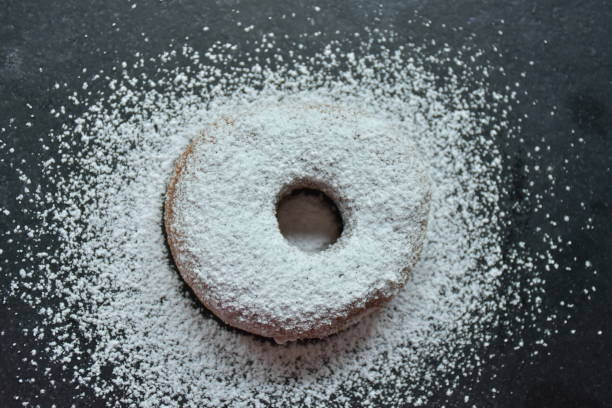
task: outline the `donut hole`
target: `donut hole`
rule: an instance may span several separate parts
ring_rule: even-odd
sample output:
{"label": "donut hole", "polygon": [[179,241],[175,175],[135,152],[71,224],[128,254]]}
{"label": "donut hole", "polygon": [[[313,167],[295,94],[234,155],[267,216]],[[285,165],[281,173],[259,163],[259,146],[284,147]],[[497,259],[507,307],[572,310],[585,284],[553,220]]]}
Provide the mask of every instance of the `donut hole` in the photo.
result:
{"label": "donut hole", "polygon": [[317,252],[325,250],[335,243],[341,235],[344,228],[342,217],[337,205],[325,192],[311,185],[307,186],[297,184],[283,189],[279,195],[276,208],[276,214],[280,232],[289,243],[306,252]]}

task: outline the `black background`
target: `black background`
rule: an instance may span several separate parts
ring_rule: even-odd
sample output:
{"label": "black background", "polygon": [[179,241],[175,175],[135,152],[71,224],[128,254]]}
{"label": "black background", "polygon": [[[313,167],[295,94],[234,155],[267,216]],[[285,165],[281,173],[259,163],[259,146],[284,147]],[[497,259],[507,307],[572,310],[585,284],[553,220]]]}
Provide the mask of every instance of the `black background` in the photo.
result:
{"label": "black background", "polygon": [[[527,346],[517,351],[500,341],[492,346],[497,356],[486,365],[480,382],[466,383],[474,396],[467,405],[461,396],[434,398],[434,405],[493,407],[612,407],[612,317],[609,296],[612,285],[612,78],[612,1],[430,1],[265,1],[251,2],[237,0],[128,2],[124,1],[0,1],[0,140],[15,148],[15,153],[0,158],[0,207],[11,210],[11,216],[0,216],[0,267],[0,287],[4,301],[0,309],[0,407],[21,406],[12,396],[19,395],[43,406],[68,406],[79,391],[59,382],[55,389],[21,358],[36,344],[23,330],[37,325],[37,314],[25,303],[8,296],[8,283],[26,261],[19,249],[20,235],[15,233],[12,244],[4,232],[33,222],[26,205],[15,200],[22,188],[17,167],[26,171],[35,185],[42,181],[34,166],[43,155],[40,139],[66,122],[66,118],[56,119],[48,111],[63,105],[75,116],[84,107],[68,104],[66,98],[94,73],[102,70],[110,76],[121,61],[134,61],[136,51],[146,58],[167,50],[173,44],[189,44],[203,50],[215,41],[240,42],[246,35],[241,28],[254,24],[253,33],[356,32],[365,26],[391,28],[411,39],[434,38],[457,46],[467,43],[489,50],[494,43],[504,54],[496,62],[505,68],[508,85],[518,81],[528,93],[514,115],[526,114],[520,135],[525,141],[509,140],[502,144],[514,226],[507,235],[510,242],[522,241],[532,248],[547,249],[534,229],[539,226],[566,242],[554,256],[562,268],[545,274],[546,288],[543,304],[544,313],[563,317],[548,327],[555,333],[546,339],[547,347],[532,346],[534,341],[544,337],[536,324],[526,328],[523,334]],[[536,212],[533,197],[539,191],[545,195],[542,210]],[[536,163],[548,172],[526,173],[523,166]],[[432,21],[430,26],[406,23],[416,16]],[[104,402],[87,397],[87,405],[103,406]],[[17,375],[34,380],[17,382]],[[547,212],[557,225],[546,222]],[[296,18],[280,18],[294,12]],[[49,388],[42,397],[38,389]]]}

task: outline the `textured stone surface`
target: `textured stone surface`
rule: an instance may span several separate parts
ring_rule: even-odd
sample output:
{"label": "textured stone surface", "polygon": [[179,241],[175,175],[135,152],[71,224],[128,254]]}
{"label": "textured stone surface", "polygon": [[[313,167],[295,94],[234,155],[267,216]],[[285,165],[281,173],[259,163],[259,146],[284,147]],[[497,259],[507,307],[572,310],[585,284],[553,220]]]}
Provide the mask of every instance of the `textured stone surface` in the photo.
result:
{"label": "textured stone surface", "polygon": [[[503,147],[513,188],[513,213],[515,229],[508,233],[509,242],[523,241],[534,246],[529,234],[547,212],[555,220],[569,214],[573,220],[554,231],[574,243],[561,254],[560,264],[572,266],[572,271],[549,275],[543,307],[564,314],[568,309],[559,307],[559,301],[573,296],[572,320],[551,339],[546,352],[533,357],[528,349],[514,350],[501,342],[491,347],[499,355],[494,366],[485,367],[485,376],[493,377],[490,382],[465,385],[481,391],[482,399],[468,402],[477,406],[516,407],[607,407],[612,396],[609,363],[612,359],[611,307],[608,293],[612,287],[612,275],[608,274],[612,258],[612,64],[612,4],[608,1],[562,2],[418,1],[382,1],[382,6],[368,1],[318,1],[323,12],[314,12],[313,5],[298,1],[179,1],[138,3],[136,8],[124,1],[93,2],[72,0],[56,3],[8,0],[0,4],[0,131],[0,139],[14,139],[18,148],[11,161],[15,163],[40,148],[39,138],[62,123],[49,113],[50,108],[65,105],[67,110],[76,114],[84,107],[67,104],[66,97],[95,71],[103,70],[111,77],[119,75],[112,70],[123,61],[134,61],[134,51],[146,56],[157,55],[173,43],[188,43],[198,50],[217,40],[240,42],[245,34],[235,23],[254,24],[256,32],[300,32],[314,25],[322,31],[356,31],[365,26],[391,27],[413,38],[425,37],[456,44],[470,42],[485,48],[494,43],[505,53],[498,62],[505,67],[507,76],[498,78],[499,87],[519,81],[529,94],[519,112],[530,115],[523,123],[525,143],[511,142]],[[0,329],[6,332],[0,339],[0,406],[16,406],[12,394],[39,394],[35,371],[33,383],[17,383],[14,373],[19,371],[24,378],[30,369],[20,360],[23,356],[5,353],[5,345],[33,342],[21,331],[37,318],[25,305],[14,303],[8,313],[0,306]],[[536,145],[551,146],[539,162],[543,168],[550,166],[559,190],[558,201],[545,203],[544,211],[535,213],[521,192],[525,182],[524,165]],[[0,163],[0,206],[14,209],[21,186],[15,167],[6,161]],[[74,390],[58,388],[39,401],[43,406],[68,406]],[[405,24],[415,13],[432,21],[431,27]],[[12,265],[21,255],[8,249],[0,257],[1,264]],[[589,301],[579,292],[590,285],[598,288]],[[449,406],[465,406],[464,401],[445,396],[439,401],[449,400]],[[302,18],[283,20],[277,17],[294,12]],[[0,290],[7,291],[3,280],[9,268],[0,273]],[[586,231],[583,227],[590,216],[595,229]],[[442,25],[464,28],[461,31],[441,30]],[[539,334],[533,330],[524,336],[537,340]],[[592,261],[593,269],[583,268],[586,260]],[[103,401],[91,401],[91,406],[103,406]],[[0,218],[0,230],[5,230],[5,219]],[[562,193],[566,185],[571,186],[571,193]],[[491,400],[491,387],[498,391]],[[46,152],[35,152],[43,160]]]}

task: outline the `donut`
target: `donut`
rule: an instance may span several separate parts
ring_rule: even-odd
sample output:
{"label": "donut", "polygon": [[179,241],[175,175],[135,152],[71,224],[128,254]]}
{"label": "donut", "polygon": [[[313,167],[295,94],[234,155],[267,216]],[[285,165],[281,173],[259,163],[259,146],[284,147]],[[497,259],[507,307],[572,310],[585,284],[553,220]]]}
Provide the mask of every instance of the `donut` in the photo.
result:
{"label": "donut", "polygon": [[[339,106],[309,104],[288,98],[282,102],[245,106],[207,125],[178,158],[168,185],[164,208],[164,223],[170,252],[180,274],[206,308],[230,326],[283,343],[303,339],[323,338],[349,327],[390,300],[405,284],[420,255],[426,231],[431,191],[426,169],[408,135],[400,131],[400,125],[384,116]],[[279,225],[279,203],[291,196],[297,200],[301,194],[319,195],[335,205],[341,226],[336,241],[306,251],[284,236]]]}

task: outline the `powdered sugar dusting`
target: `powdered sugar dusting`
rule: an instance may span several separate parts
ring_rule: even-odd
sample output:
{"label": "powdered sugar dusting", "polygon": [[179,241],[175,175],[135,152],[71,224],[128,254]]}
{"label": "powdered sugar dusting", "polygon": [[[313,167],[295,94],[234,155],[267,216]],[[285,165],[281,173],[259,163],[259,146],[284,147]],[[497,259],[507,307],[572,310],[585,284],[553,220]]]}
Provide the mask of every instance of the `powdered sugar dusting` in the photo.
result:
{"label": "powdered sugar dusting", "polygon": [[[424,167],[410,139],[410,133],[400,133],[395,122],[360,111],[338,108],[328,94],[312,90],[287,96],[279,105],[277,94],[259,96],[253,105],[244,107],[224,106],[225,123],[215,122],[192,144],[172,188],[169,221],[174,256],[183,276],[201,299],[229,324],[283,341],[306,337],[321,337],[342,328],[348,319],[357,320],[357,310],[367,311],[369,302],[391,297],[404,283],[420,254],[429,207],[430,188]],[[279,192],[297,180],[313,180],[333,190],[344,219],[344,232],[336,244],[324,252],[309,254],[289,244],[280,233],[275,214]]]}
{"label": "powdered sugar dusting", "polygon": [[[395,44],[393,33],[373,33],[358,46],[333,43],[313,55],[302,54],[295,43],[285,50],[269,35],[259,44],[273,55],[236,55],[231,44],[218,44],[204,54],[206,62],[202,62],[199,53],[186,47],[145,64],[160,64],[159,76],[154,80],[140,74],[137,67],[110,82],[111,96],[95,104],[62,133],[54,136],[52,147],[58,153],[57,160],[42,163],[46,185],[53,185],[54,191],[43,191],[45,186],[35,186],[39,223],[32,234],[56,236],[63,251],[56,253],[39,252],[41,277],[32,284],[32,270],[17,276],[11,296],[20,297],[39,310],[46,324],[36,330],[51,365],[66,373],[65,379],[107,400],[108,405],[181,406],[349,405],[355,399],[365,406],[424,404],[435,394],[469,391],[457,389],[461,376],[477,378],[483,363],[477,351],[489,344],[501,316],[518,294],[510,287],[500,291],[501,277],[513,271],[503,257],[499,200],[504,191],[500,188],[501,158],[492,140],[513,131],[505,119],[504,106],[513,102],[511,96],[491,94],[487,85],[487,69],[467,68],[468,61],[477,61],[483,52],[466,49],[453,58],[445,45],[437,53],[420,46]],[[412,280],[387,307],[365,318],[360,324],[325,340],[279,346],[254,336],[229,329],[204,310],[187,291],[171,263],[161,225],[165,188],[176,158],[202,129],[202,125],[246,105],[288,99],[297,104],[327,103],[373,113],[397,125],[400,134],[409,135],[426,166],[433,185],[429,226],[420,262],[414,267]],[[432,64],[457,68],[437,77],[426,68]],[[163,66],[179,57],[190,60],[175,70]],[[220,69],[217,63],[241,60],[230,68]],[[389,259],[382,252],[375,260],[382,263]],[[393,157],[393,150],[385,150],[382,157]],[[90,362],[83,367],[75,366],[81,359]]]}

